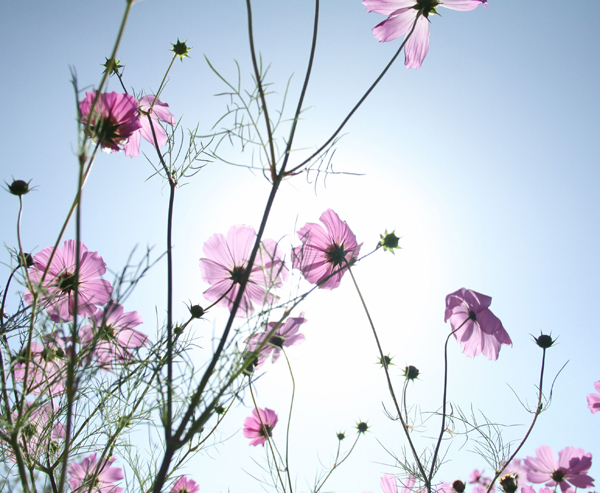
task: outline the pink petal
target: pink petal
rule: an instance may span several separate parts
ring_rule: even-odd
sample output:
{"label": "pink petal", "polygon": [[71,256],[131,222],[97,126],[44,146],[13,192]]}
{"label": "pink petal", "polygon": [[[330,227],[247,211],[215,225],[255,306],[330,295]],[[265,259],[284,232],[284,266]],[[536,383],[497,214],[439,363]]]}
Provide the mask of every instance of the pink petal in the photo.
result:
{"label": "pink petal", "polygon": [[422,63],[428,52],[429,46],[429,20],[425,17],[421,15],[418,19],[414,31],[406,43],[404,48],[405,56],[405,66],[408,68],[412,68],[416,69],[420,68]]}

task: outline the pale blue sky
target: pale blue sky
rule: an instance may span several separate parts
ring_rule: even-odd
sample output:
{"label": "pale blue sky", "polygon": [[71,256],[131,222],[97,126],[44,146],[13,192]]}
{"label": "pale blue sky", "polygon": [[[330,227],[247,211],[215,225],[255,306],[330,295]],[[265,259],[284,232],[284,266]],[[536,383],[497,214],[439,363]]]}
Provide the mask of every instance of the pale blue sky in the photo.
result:
{"label": "pale blue sky", "polygon": [[[366,176],[332,176],[315,187],[300,176],[283,186],[266,236],[297,244],[292,231],[331,207],[351,226],[366,251],[375,245],[383,229],[396,229],[405,249],[394,256],[378,254],[357,267],[357,275],[374,314],[386,351],[395,356],[397,382],[403,365],[416,364],[423,373],[412,394],[425,412],[439,405],[445,295],[463,286],[493,296],[492,309],[511,336],[515,347],[502,349],[498,362],[467,358],[452,343],[450,399],[468,409],[471,404],[499,423],[525,423],[529,419],[506,384],[533,403],[540,354],[529,336],[544,331],[560,335],[559,344],[549,351],[548,379],[570,360],[556,384],[552,408],[542,416],[521,456],[532,455],[538,445],[582,447],[596,456],[590,475],[600,477],[600,415],[590,415],[584,399],[600,376],[597,308],[600,300],[599,100],[600,2],[587,0],[574,4],[504,0],[464,13],[443,9],[431,22],[431,49],[420,71],[406,70],[400,59],[347,127],[334,158],[334,169]],[[71,202],[76,182],[76,116],[69,67],[76,69],[81,89],[95,85],[118,28],[124,1],[35,0],[0,3],[0,105],[5,116],[0,122],[1,180],[31,179],[37,190],[27,196],[23,223],[25,248],[36,252],[50,244]],[[379,491],[379,477],[392,461],[375,439],[400,455],[403,442],[400,429],[383,417],[381,402],[390,407],[371,336],[348,278],[336,292],[319,292],[305,305],[307,342],[290,350],[298,387],[292,446],[300,490],[313,479],[319,461],[328,462],[335,446],[335,431],[351,431],[356,419],[368,420],[372,429],[351,459],[333,477],[325,491]],[[225,89],[204,62],[204,54],[229,78],[236,79],[234,59],[238,61],[248,88],[250,67],[244,1],[214,2],[145,0],[135,3],[120,53],[126,87],[150,93],[157,88],[170,59],[169,46],[179,38],[193,47],[190,59],[176,62],[163,98],[185,125],[206,134],[225,109],[225,99],[212,97]],[[300,157],[325,140],[397,49],[400,41],[380,45],[369,32],[384,16],[366,13],[360,1],[328,0],[323,3],[314,73],[297,139]],[[98,158],[84,196],[84,240],[90,250],[99,252],[112,270],[119,271],[133,246],[163,248],[168,193],[156,177],[144,182],[152,171],[145,159],[103,154]],[[232,224],[258,224],[269,186],[260,174],[212,162],[181,190],[176,207],[176,310],[185,317],[184,302],[204,303],[198,264],[204,241],[215,232],[225,233]],[[274,83],[273,109],[279,105],[288,78],[292,75],[287,116],[294,106],[307,59],[313,4],[306,0],[263,0],[255,2],[256,42]],[[220,437],[232,439],[194,461],[188,472],[208,491],[254,492],[261,489],[245,472],[260,473],[252,458],[264,464],[263,450],[248,447],[240,426],[250,410],[241,406],[233,411]],[[141,312],[150,335],[164,312],[164,268],[161,263],[128,302],[127,309]],[[290,380],[280,362],[258,382],[260,403],[285,416]],[[15,246],[16,199],[4,192],[0,196],[0,230],[6,246]],[[445,468],[439,480],[466,479],[473,468],[487,467],[466,449]],[[203,347],[225,319],[225,310],[215,310],[210,321],[196,325]],[[251,154],[226,153],[249,165]],[[519,437],[523,428],[507,430],[509,439]],[[114,80],[109,89],[120,91]]]}

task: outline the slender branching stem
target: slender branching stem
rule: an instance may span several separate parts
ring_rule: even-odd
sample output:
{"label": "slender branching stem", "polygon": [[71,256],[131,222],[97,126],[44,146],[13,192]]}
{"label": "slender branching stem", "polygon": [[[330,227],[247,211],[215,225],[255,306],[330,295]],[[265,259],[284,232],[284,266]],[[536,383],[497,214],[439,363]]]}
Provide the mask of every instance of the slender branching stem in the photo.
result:
{"label": "slender branching stem", "polygon": [[292,414],[294,402],[296,385],[293,373],[289,359],[286,353],[282,347],[282,351],[286,360],[292,383],[292,393],[290,401],[290,406],[287,425],[286,434],[285,466],[286,471],[290,490],[291,493],[293,491],[291,479],[291,476],[289,460],[289,453],[290,435]]}

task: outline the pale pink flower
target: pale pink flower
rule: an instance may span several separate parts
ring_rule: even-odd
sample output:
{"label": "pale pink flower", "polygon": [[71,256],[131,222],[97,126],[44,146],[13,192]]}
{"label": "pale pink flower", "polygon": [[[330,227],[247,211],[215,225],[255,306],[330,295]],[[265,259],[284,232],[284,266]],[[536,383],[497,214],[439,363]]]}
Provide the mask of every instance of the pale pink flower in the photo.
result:
{"label": "pale pink flower", "polygon": [[200,491],[200,486],[193,480],[189,479],[185,476],[178,479],[174,484],[171,490],[171,493],[196,493]]}
{"label": "pale pink flower", "polygon": [[358,257],[362,244],[357,244],[356,237],[345,221],[341,220],[333,210],[329,209],[321,215],[320,220],[326,227],[313,223],[308,223],[297,232],[298,236],[303,244],[294,248],[292,253],[293,267],[302,271],[307,281],[322,288],[331,290],[339,286],[348,265],[353,263]]}
{"label": "pale pink flower", "polygon": [[[67,353],[64,345],[64,341],[59,338],[47,338],[43,344],[36,341],[31,341],[29,355],[25,348],[17,359],[14,369],[14,374],[16,381],[23,383],[25,394],[43,394],[48,393],[54,396],[60,394],[64,391],[64,385],[66,377],[66,363]],[[27,382],[24,381],[25,377],[27,367]]]}
{"label": "pale pink flower", "polygon": [[384,493],[398,493],[398,488],[396,478],[393,474],[386,473],[382,476],[380,484],[382,489]]}
{"label": "pale pink flower", "polygon": [[122,493],[124,489],[113,484],[125,477],[121,468],[113,467],[112,464],[116,461],[116,457],[100,460],[96,460],[96,453],[91,453],[88,457],[84,458],[81,464],[74,462],[71,463],[68,471],[71,476],[69,483],[72,493],[87,493],[90,491],[93,493]]}
{"label": "pale pink flower", "polygon": [[[147,95],[139,99],[139,108],[141,128],[132,133],[124,147],[126,156],[134,157],[139,155],[140,141],[142,137],[154,146],[155,144],[152,128],[154,130],[159,148],[163,146],[167,140],[166,132],[159,122],[159,120],[170,125],[175,125],[175,119],[168,109],[168,104],[162,102],[156,99],[154,95]],[[150,124],[150,118],[152,121],[152,127]]]}
{"label": "pale pink flower", "polygon": [[[530,485],[526,485],[521,488],[521,493],[536,493],[536,492],[534,488]],[[554,490],[550,488],[540,488],[538,492],[537,493],[554,493]]]}
{"label": "pale pink flower", "polygon": [[363,4],[367,7],[367,12],[373,12],[390,16],[373,29],[374,36],[381,42],[388,42],[408,34],[415,24],[414,30],[404,47],[406,68],[419,69],[429,49],[429,15],[437,13],[435,9],[439,6],[455,10],[466,11],[472,10],[481,4],[486,4],[488,0],[363,0]]}
{"label": "pale pink flower", "polygon": [[469,479],[469,484],[476,484],[489,485],[491,481],[491,478],[487,477],[483,477],[483,472],[484,474],[485,469],[479,470],[476,469],[470,474]]}
{"label": "pale pink flower", "polygon": [[137,311],[124,313],[124,309],[120,304],[110,302],[103,310],[98,310],[90,319],[91,325],[82,327],[80,336],[83,352],[90,350],[88,357],[94,356],[102,369],[109,370],[113,361],[118,363],[131,359],[133,355],[130,349],[137,349],[146,345],[148,337],[134,328],[142,323],[142,318]]}
{"label": "pale pink flower", "polygon": [[545,483],[545,486],[554,487],[559,484],[563,493],[572,487],[585,489],[594,486],[594,480],[586,474],[592,466],[592,457],[591,453],[586,453],[583,449],[571,447],[566,447],[559,452],[557,462],[553,450],[548,446],[543,445],[536,449],[536,457],[527,457],[524,461],[524,465],[528,469],[527,476],[527,480],[533,483]]}
{"label": "pale pink flower", "polygon": [[263,445],[272,435],[272,431],[278,421],[278,415],[272,410],[267,408],[258,410],[255,408],[252,412],[252,416],[247,417],[244,422],[243,434],[246,438],[250,438],[252,439],[250,443],[251,446]]}
{"label": "pale pink flower", "polygon": [[260,367],[272,352],[272,362],[275,363],[278,359],[283,348],[299,344],[305,340],[305,336],[299,333],[300,326],[305,323],[304,313],[301,313],[299,317],[290,317],[273,332],[273,329],[277,326],[277,322],[269,322],[264,332],[259,333],[252,336],[245,341],[249,345],[248,352],[255,352],[268,337],[268,342],[264,345],[259,354],[256,368]]}
{"label": "pale pink flower", "polygon": [[[203,250],[207,258],[200,259],[200,269],[203,280],[212,286],[203,293],[206,299],[231,310],[238,293],[240,283],[246,271],[248,262],[256,237],[254,228],[247,226],[242,225],[230,227],[226,237],[221,234],[214,234],[205,242]],[[241,299],[240,305],[235,317],[247,317],[254,313],[253,301],[260,304],[273,303],[276,298],[270,291],[273,287],[280,287],[287,276],[287,271],[281,258],[278,245],[274,240],[267,239],[263,241],[253,264],[247,285]]]}
{"label": "pale pink flower", "polygon": [[101,147],[108,152],[118,152],[136,130],[140,129],[141,125],[138,113],[138,102],[133,96],[126,94],[118,94],[114,92],[102,93],[92,111],[93,102],[96,97],[97,91],[86,93],[86,97],[79,103],[81,118],[83,127],[90,135],[99,140]]}
{"label": "pale pink flower", "polygon": [[481,353],[491,360],[497,360],[502,343],[512,347],[512,341],[503,327],[501,322],[489,309],[491,302],[491,297],[466,289],[462,288],[457,291],[448,295],[446,299],[445,322],[449,320],[456,339],[460,342],[464,354],[472,358]]}
{"label": "pale pink flower", "polygon": [[588,406],[589,410],[593,413],[600,411],[600,380],[594,383],[595,390],[599,394],[588,394],[587,396]]}
{"label": "pale pink flower", "polygon": [[[97,252],[89,252],[84,244],[80,243],[79,260],[79,281],[75,279],[76,257],[76,240],[66,240],[61,248],[57,248],[48,269],[48,263],[54,247],[47,247],[33,257],[35,265],[30,269],[29,274],[33,289],[38,291],[41,301],[53,321],[62,322],[73,320],[73,316],[76,311],[82,316],[93,314],[97,309],[96,305],[105,305],[109,300],[113,288],[108,281],[98,278],[106,273],[106,265]],[[33,295],[28,289],[23,298],[27,303],[32,304]],[[78,289],[78,310],[76,310],[74,293]],[[48,271],[41,286],[39,285],[47,267]]]}

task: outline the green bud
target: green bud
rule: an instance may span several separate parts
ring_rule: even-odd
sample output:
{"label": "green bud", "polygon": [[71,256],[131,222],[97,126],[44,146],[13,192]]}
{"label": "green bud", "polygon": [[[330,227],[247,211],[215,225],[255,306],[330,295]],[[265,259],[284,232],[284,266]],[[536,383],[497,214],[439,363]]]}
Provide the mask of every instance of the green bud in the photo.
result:
{"label": "green bud", "polygon": [[172,42],[172,49],[169,51],[172,51],[175,55],[176,56],[180,57],[180,60],[183,60],[184,57],[189,57],[189,51],[191,48],[186,45],[186,41],[182,42],[181,43],[178,38],[177,43],[173,44]]}

